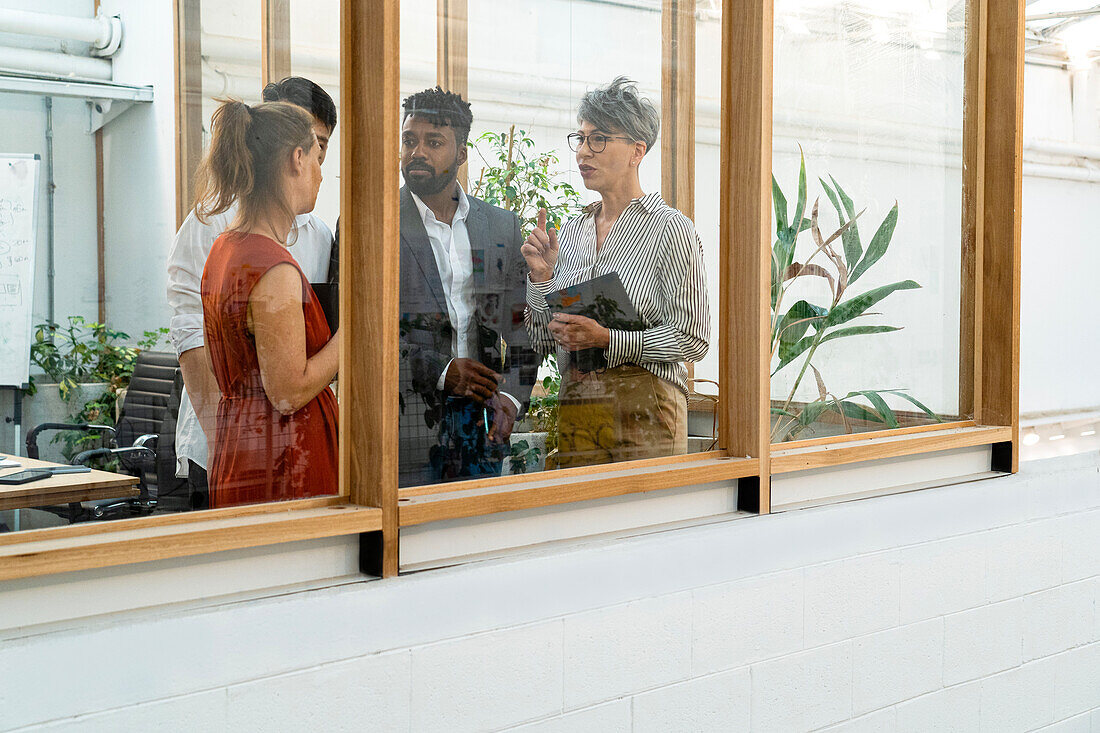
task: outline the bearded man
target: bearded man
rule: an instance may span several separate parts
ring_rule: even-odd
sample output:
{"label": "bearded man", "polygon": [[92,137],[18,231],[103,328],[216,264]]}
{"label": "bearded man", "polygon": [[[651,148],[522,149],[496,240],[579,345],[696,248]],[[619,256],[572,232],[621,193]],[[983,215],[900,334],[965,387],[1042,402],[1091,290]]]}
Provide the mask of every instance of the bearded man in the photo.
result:
{"label": "bearded man", "polygon": [[518,216],[465,193],[456,176],[467,157],[467,142],[472,122],[470,106],[461,96],[435,87],[405,98],[401,138],[401,169],[405,185],[401,188],[400,255],[400,485],[408,486],[500,474],[514,422],[526,412],[539,361],[530,346],[523,322],[527,275]]}

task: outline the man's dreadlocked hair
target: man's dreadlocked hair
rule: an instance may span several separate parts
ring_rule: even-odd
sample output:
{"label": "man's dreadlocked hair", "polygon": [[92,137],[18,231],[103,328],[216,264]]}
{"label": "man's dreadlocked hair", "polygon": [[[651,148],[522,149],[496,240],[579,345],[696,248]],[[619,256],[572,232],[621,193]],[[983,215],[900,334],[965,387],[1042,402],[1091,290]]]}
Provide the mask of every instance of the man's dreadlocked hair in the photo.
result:
{"label": "man's dreadlocked hair", "polygon": [[407,97],[403,102],[404,115],[402,123],[411,115],[423,118],[438,126],[449,126],[453,128],[458,146],[465,148],[472,123],[472,116],[469,103],[463,100],[460,95],[444,90],[438,85],[434,88],[425,90]]}

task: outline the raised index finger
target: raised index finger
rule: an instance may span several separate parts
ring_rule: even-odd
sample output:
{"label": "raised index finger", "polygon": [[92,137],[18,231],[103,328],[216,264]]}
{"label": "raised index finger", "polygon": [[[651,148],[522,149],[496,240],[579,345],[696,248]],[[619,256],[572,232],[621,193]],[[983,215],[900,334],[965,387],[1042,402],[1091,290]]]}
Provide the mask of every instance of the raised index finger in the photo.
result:
{"label": "raised index finger", "polygon": [[538,212],[537,225],[537,229],[545,231],[546,227],[547,214],[547,210],[544,208],[540,208]]}

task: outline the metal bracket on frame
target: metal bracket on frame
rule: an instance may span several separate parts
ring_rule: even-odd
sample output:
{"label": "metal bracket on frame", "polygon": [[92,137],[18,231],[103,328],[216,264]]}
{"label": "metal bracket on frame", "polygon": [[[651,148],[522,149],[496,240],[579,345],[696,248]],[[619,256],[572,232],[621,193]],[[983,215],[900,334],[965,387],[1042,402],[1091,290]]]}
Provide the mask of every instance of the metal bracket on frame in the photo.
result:
{"label": "metal bracket on frame", "polygon": [[88,120],[87,133],[92,134],[100,129],[134,105],[134,101],[128,100],[96,98],[86,100],[88,111]]}

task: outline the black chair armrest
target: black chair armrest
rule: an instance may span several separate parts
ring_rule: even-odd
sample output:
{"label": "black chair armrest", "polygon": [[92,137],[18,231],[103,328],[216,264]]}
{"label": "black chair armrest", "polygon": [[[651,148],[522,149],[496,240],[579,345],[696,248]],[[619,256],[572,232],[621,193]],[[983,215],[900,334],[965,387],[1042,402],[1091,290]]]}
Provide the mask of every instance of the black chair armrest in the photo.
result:
{"label": "black chair armrest", "polygon": [[160,435],[151,433],[139,436],[133,443],[133,447],[139,447],[148,448],[150,443],[153,445],[152,450],[155,450],[158,445]]}
{"label": "black chair armrest", "polygon": [[37,441],[39,434],[45,431],[70,431],[91,432],[100,431],[106,433],[112,438],[117,434],[114,427],[104,425],[90,424],[48,423],[44,423],[34,427],[27,435],[25,442],[28,458],[39,459],[39,452]]}
{"label": "black chair armrest", "polygon": [[114,448],[100,448],[84,451],[74,456],[70,463],[73,465],[83,465],[88,461],[94,458],[105,457],[131,456],[146,459],[155,459],[156,455],[153,450],[145,446],[130,446],[132,447]]}

